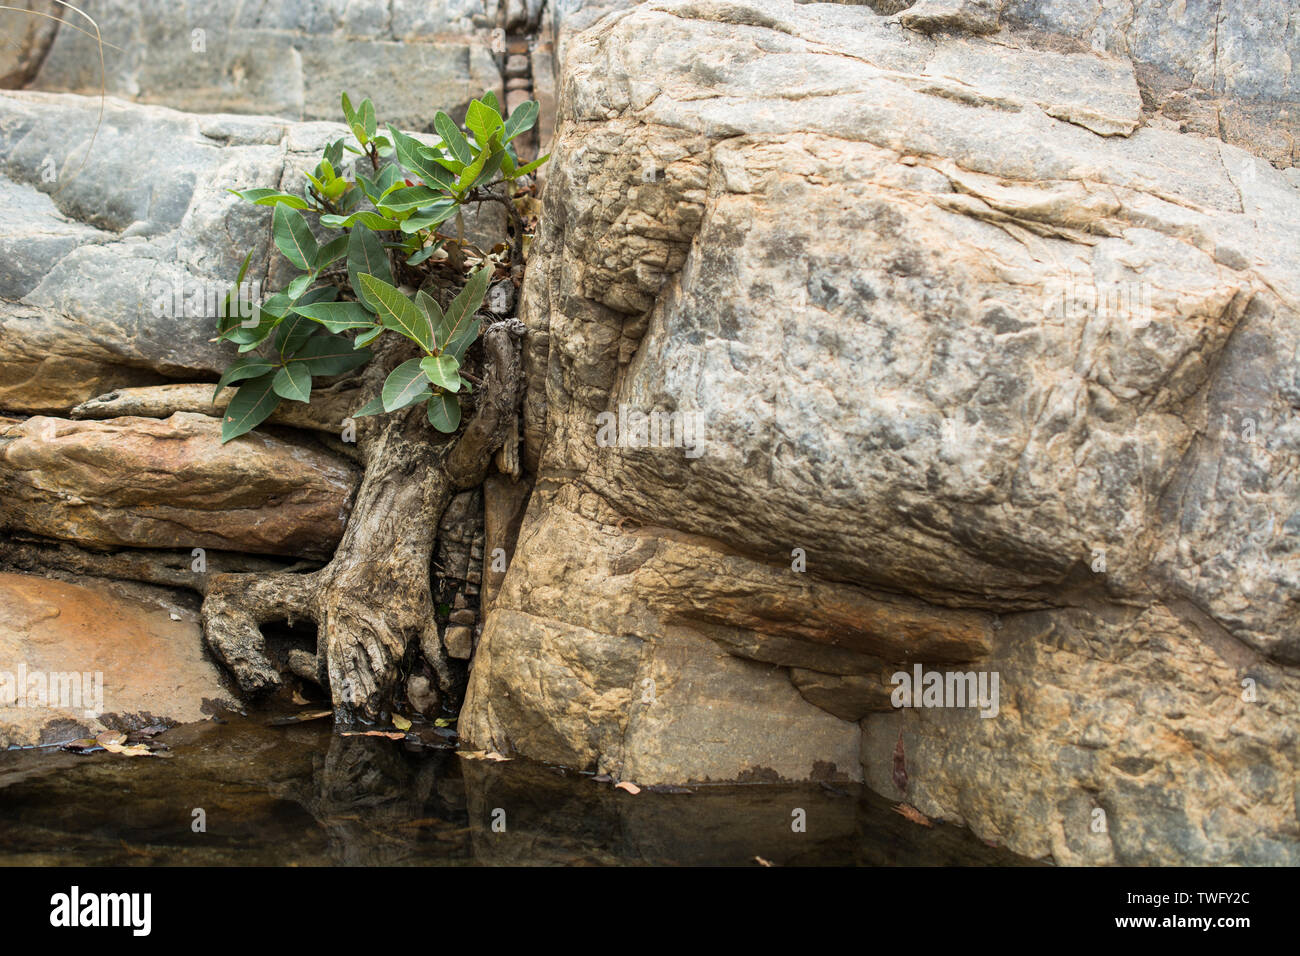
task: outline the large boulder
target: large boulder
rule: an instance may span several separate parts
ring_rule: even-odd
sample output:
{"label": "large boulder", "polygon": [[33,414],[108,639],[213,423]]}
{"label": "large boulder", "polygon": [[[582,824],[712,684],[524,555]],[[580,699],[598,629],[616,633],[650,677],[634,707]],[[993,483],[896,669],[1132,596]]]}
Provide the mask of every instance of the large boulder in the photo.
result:
{"label": "large boulder", "polygon": [[198,721],[235,699],[216,667],[204,654],[194,596],[152,588],[93,580],[65,581],[0,572],[0,748],[64,742],[108,729],[131,730],[162,721],[169,723]]}
{"label": "large boulder", "polygon": [[220,419],[192,413],[177,413],[164,420],[126,417],[100,421],[74,421],[38,416],[20,422],[0,420],[0,527],[72,542],[87,548],[209,548],[315,559],[329,558],[341,537],[361,475],[357,466],[309,440],[259,430],[222,446]]}
{"label": "large boulder", "polygon": [[[510,568],[485,623],[460,728],[467,740],[655,782],[845,773],[846,738],[859,733],[864,780],[894,797],[893,747],[904,742],[910,802],[1025,854],[1072,862],[1300,862],[1295,784],[1300,680],[1300,322],[1300,271],[1291,253],[1300,237],[1300,194],[1276,169],[1237,147],[1146,122],[1128,60],[1004,29],[996,38],[917,32],[855,5],[669,0],[615,12],[563,42],[556,150],[522,304],[530,328],[524,450],[539,478]],[[894,709],[890,675],[917,667],[1001,676],[1000,707]],[[660,413],[654,431],[636,416]]]}

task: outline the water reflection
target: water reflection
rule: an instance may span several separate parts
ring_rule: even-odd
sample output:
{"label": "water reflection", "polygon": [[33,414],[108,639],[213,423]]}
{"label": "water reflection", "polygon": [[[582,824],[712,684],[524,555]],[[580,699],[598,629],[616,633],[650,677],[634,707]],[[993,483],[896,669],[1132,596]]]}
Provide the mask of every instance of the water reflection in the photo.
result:
{"label": "water reflection", "polygon": [[[0,863],[113,865],[168,864],[416,865],[421,864],[754,864],[757,856],[777,865],[1000,864],[1023,862],[955,827],[919,827],[893,812],[889,804],[856,788],[771,785],[695,788],[692,793],[626,793],[574,773],[519,761],[492,764],[384,738],[334,735],[325,723],[270,728],[260,719],[178,727],[161,737],[171,748],[169,760],[29,751],[0,753]],[[793,831],[793,811],[803,810],[807,832]],[[202,809],[207,830],[195,832],[195,810]]]}

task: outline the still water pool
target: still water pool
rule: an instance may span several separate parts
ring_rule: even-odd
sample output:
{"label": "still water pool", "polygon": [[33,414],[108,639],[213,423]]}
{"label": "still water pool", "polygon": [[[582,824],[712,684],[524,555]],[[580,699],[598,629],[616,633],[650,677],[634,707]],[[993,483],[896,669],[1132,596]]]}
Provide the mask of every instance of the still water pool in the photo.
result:
{"label": "still water pool", "polygon": [[[625,792],[587,775],[518,760],[499,763],[465,758],[454,750],[368,736],[340,736],[324,721],[277,727],[254,715],[175,728],[157,738],[169,747],[166,758],[36,749],[0,753],[0,864],[149,865],[557,865],[680,864],[775,865],[1012,865],[1026,861],[986,845],[964,829],[946,826],[925,827],[902,818],[890,803],[853,785],[796,785],[696,786],[685,792]],[[795,811],[802,810],[807,830],[794,832]]]}

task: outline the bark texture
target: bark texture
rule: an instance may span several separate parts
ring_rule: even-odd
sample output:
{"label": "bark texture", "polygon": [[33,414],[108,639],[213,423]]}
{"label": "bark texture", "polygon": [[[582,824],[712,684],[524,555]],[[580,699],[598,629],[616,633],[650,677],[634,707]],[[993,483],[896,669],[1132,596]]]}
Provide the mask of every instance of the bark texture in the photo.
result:
{"label": "bark texture", "polygon": [[[317,627],[317,655],[296,654],[291,670],[330,689],[337,720],[374,719],[390,706],[402,662],[412,647],[419,646],[438,677],[439,691],[446,693],[451,677],[435,618],[430,585],[430,563],[439,520],[454,493],[481,484],[492,457],[515,422],[521,376],[518,341],[525,328],[517,319],[495,322],[484,334],[485,372],[476,407],[464,428],[455,437],[442,436],[428,424],[422,403],[380,420],[358,422],[358,444],[366,469],[347,528],[331,562],[313,573],[231,574],[212,577],[201,612],[208,644],[219,659],[230,669],[245,692],[259,694],[279,686],[283,678],[268,656],[261,627],[273,622],[311,620]],[[366,372],[369,391],[374,392],[397,356],[392,349],[372,362]]]}

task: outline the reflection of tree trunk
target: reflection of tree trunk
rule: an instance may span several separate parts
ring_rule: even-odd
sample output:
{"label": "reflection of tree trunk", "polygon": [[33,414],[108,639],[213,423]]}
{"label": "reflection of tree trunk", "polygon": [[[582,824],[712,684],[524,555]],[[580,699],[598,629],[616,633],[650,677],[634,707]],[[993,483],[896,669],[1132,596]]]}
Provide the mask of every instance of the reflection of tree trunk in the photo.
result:
{"label": "reflection of tree trunk", "polygon": [[[485,371],[474,414],[453,441],[439,434],[428,424],[423,403],[381,419],[377,428],[363,420],[358,425],[359,447],[366,469],[345,533],[329,565],[313,573],[229,574],[212,578],[202,610],[208,645],[233,673],[244,691],[257,694],[280,685],[281,676],[268,657],[260,625],[307,618],[317,625],[316,659],[300,660],[294,671],[318,680],[332,695],[336,719],[375,718],[390,705],[401,661],[417,640],[445,693],[452,678],[436,625],[430,586],[430,563],[439,521],[453,494],[482,483],[491,459],[514,422],[521,379],[518,340],[525,328],[515,319],[495,323],[484,333]],[[376,395],[390,364],[391,351],[371,362],[365,371],[369,393]]]}

